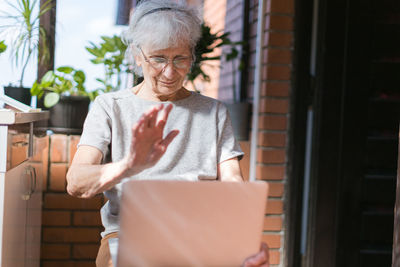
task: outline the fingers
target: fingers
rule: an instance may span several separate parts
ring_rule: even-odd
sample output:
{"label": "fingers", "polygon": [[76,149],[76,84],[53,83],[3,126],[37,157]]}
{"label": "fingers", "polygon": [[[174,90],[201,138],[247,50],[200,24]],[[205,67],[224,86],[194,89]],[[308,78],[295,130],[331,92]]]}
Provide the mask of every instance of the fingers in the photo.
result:
{"label": "fingers", "polygon": [[264,252],[266,256],[266,260],[268,264],[269,262],[269,246],[266,244],[268,243],[262,242],[260,248],[260,252]]}
{"label": "fingers", "polygon": [[172,104],[168,104],[163,110],[159,117],[158,121],[157,122],[156,127],[160,128],[162,129],[165,125],[168,118],[169,114],[172,109]]}
{"label": "fingers", "polygon": [[243,267],[254,267],[256,266],[269,267],[269,248],[267,244],[265,243],[261,243],[260,250],[258,253],[246,259],[243,264]]}
{"label": "fingers", "polygon": [[172,130],[160,143],[160,145],[166,148],[169,146],[169,145],[173,140],[179,133],[179,130]]}
{"label": "fingers", "polygon": [[155,127],[157,120],[158,113],[163,109],[163,105],[161,104],[156,106],[155,106],[150,109],[143,114],[139,119],[132,127],[132,132],[134,136],[138,133],[143,133],[144,129],[147,128],[151,128]]}
{"label": "fingers", "polygon": [[142,132],[143,132],[143,131],[145,120],[144,116],[143,116],[132,126],[131,130],[132,128],[132,135],[135,136],[136,136],[137,133]]}
{"label": "fingers", "polygon": [[158,161],[161,157],[166,151],[169,145],[179,133],[179,130],[172,130],[162,141],[155,145],[154,150],[150,158],[150,161],[154,162]]}
{"label": "fingers", "polygon": [[157,118],[159,111],[163,109],[163,105],[161,104],[156,106],[155,106],[150,109],[143,114],[141,118],[144,118],[145,127],[151,128],[155,126]]}
{"label": "fingers", "polygon": [[156,124],[157,118],[159,111],[163,109],[163,105],[158,105],[154,107],[150,110],[150,113],[147,118],[148,118],[147,125],[147,127],[151,128],[155,126]]}

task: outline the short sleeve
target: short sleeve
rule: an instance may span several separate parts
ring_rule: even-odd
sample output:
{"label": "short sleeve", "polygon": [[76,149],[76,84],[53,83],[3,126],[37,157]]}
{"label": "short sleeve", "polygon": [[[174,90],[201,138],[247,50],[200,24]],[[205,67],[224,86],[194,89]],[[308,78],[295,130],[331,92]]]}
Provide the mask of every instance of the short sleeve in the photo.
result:
{"label": "short sleeve", "polygon": [[226,107],[221,103],[219,103],[218,108],[218,130],[217,153],[217,157],[218,163],[222,162],[235,157],[239,157],[240,160],[244,154],[241,149],[239,144],[235,138],[229,113]]}
{"label": "short sleeve", "polygon": [[107,107],[105,102],[99,95],[92,104],[84,123],[83,130],[78,146],[83,145],[87,145],[92,146],[98,148],[102,153],[104,162],[109,152],[109,145],[111,141],[111,120],[110,115],[106,112]]}

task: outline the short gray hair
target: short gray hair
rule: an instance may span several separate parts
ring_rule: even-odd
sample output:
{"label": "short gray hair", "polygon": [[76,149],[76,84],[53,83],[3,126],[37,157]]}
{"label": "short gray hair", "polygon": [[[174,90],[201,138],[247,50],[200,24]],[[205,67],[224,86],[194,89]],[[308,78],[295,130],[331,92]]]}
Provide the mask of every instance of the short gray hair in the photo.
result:
{"label": "short gray hair", "polygon": [[156,49],[164,49],[179,44],[188,44],[191,50],[193,57],[195,47],[201,35],[201,21],[198,10],[185,4],[181,4],[168,0],[143,0],[136,8],[130,19],[129,28],[122,33],[122,39],[128,46],[126,57],[133,67],[134,72],[139,75],[142,75],[142,69],[135,64],[134,55],[139,54],[138,47],[149,46]]}

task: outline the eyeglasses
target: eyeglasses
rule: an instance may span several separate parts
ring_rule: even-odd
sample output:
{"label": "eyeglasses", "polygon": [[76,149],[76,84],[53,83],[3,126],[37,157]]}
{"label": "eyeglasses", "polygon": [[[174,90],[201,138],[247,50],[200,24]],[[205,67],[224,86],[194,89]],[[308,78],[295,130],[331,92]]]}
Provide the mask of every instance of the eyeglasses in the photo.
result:
{"label": "eyeglasses", "polygon": [[166,58],[154,56],[154,57],[147,58],[142,49],[138,45],[138,47],[141,52],[143,56],[145,61],[151,65],[154,69],[158,70],[163,71],[168,64],[172,61],[173,66],[177,69],[185,69],[189,67],[190,67],[191,62],[191,58],[189,57],[177,57],[171,60]]}

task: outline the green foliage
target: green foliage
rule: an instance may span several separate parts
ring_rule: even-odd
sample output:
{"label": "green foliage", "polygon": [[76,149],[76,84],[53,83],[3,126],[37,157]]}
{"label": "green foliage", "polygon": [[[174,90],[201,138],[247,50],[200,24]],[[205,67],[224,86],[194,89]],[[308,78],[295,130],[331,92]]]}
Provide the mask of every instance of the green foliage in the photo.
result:
{"label": "green foliage", "polygon": [[3,42],[5,41],[0,41],[0,54],[4,52],[7,48],[7,45]]}
{"label": "green foliage", "polygon": [[226,60],[229,61],[233,60],[237,58],[239,54],[239,52],[236,47],[237,46],[242,44],[242,42],[232,42],[229,38],[230,32],[223,33],[219,32],[212,34],[210,27],[203,23],[201,26],[201,36],[195,48],[195,60],[192,65],[191,71],[187,75],[188,80],[194,85],[194,80],[199,76],[206,81],[210,81],[210,77],[203,71],[202,66],[206,61],[210,61],[221,60],[221,56],[210,57],[209,54],[214,51],[214,49],[224,46],[229,46],[230,50],[225,56]]}
{"label": "green foliage", "polygon": [[52,71],[48,71],[42,78],[40,82],[35,81],[31,88],[31,94],[34,96],[38,96],[39,99],[45,95],[44,101],[45,107],[49,108],[53,106],[59,102],[60,95],[69,95],[88,96],[92,101],[98,95],[98,91],[87,92],[84,84],[86,77],[82,70],[77,70],[69,66],[63,66],[58,68],[57,68],[56,72]]}
{"label": "green foliage", "polygon": [[125,62],[124,57],[127,46],[121,41],[121,37],[115,35],[111,37],[101,36],[102,42],[97,45],[90,41],[90,47],[85,47],[88,52],[95,57],[90,61],[94,64],[99,64],[103,65],[104,69],[104,74],[102,78],[95,78],[100,83],[102,87],[97,89],[104,92],[108,92],[120,89],[121,83],[121,74],[125,72],[129,72],[129,65]]}
{"label": "green foliage", "polygon": [[40,17],[42,16],[52,8],[51,0],[48,0],[41,5],[39,0],[13,0],[12,2],[6,1],[11,9],[11,13],[2,12],[1,18],[7,22],[0,26],[0,33],[3,35],[8,35],[13,36],[10,46],[12,59],[15,65],[17,66],[21,65],[22,67],[20,78],[20,86],[22,86],[25,70],[30,60],[37,54],[39,47],[39,41],[40,37],[44,41],[41,46],[43,58],[39,60],[46,60],[49,56],[49,51],[47,46],[45,45],[47,36],[45,31],[39,24]]}

